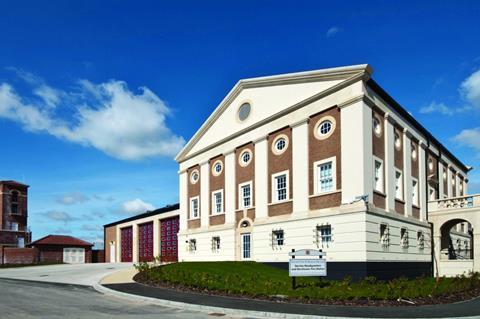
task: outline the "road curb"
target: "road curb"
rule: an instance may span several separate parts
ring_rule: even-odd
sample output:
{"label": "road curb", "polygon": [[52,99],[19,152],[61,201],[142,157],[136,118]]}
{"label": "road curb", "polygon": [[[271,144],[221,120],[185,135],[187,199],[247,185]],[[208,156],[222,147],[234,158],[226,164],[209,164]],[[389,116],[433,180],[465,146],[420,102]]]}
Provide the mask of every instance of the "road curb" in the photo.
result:
{"label": "road curb", "polygon": [[[161,299],[130,294],[118,291],[105,287],[100,284],[94,285],[94,289],[101,293],[127,299],[131,301],[133,300],[141,302],[145,302],[161,306],[175,308],[206,313],[219,313],[227,315],[259,318],[273,318],[296,319],[328,319],[332,318],[339,319],[348,318],[346,317],[341,317],[321,316],[311,315],[291,314],[271,312],[256,311],[217,307],[186,303]],[[355,317],[358,319],[367,319],[365,318]]]}

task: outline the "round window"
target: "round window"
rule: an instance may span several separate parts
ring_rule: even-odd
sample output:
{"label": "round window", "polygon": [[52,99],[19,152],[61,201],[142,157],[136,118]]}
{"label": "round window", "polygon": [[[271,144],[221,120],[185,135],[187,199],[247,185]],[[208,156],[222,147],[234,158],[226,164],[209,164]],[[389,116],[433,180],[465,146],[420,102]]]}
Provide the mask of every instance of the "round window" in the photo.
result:
{"label": "round window", "polygon": [[334,132],[336,125],[336,123],[334,117],[330,116],[324,116],[317,121],[314,127],[313,132],[315,137],[320,140],[323,140],[327,138]]}
{"label": "round window", "polygon": [[396,132],[395,131],[394,140],[395,146],[398,151],[401,147],[401,140],[399,134]]}
{"label": "round window", "polygon": [[452,185],[455,185],[456,180],[455,177],[452,177]]}
{"label": "round window", "polygon": [[318,133],[323,136],[329,134],[332,128],[332,123],[330,120],[326,120],[322,122],[321,123],[318,128]]}
{"label": "round window", "polygon": [[430,157],[428,160],[428,166],[430,171],[433,171],[434,169],[434,164],[432,159]]}
{"label": "round window", "polygon": [[376,135],[379,136],[381,135],[382,130],[381,126],[380,121],[377,117],[374,117],[373,120],[373,130]]}
{"label": "round window", "polygon": [[281,138],[276,141],[275,146],[276,150],[280,152],[283,151],[283,150],[286,146],[286,142],[284,138]]}
{"label": "round window", "polygon": [[221,174],[223,169],[222,161],[218,160],[213,164],[212,170],[212,174],[215,176],[217,176]]}
{"label": "round window", "polygon": [[446,180],[447,178],[447,174],[445,170],[443,172],[443,179]]}
{"label": "round window", "polygon": [[250,162],[252,158],[252,153],[249,149],[245,149],[240,155],[239,160],[239,164],[244,167],[248,165]]}
{"label": "round window", "polygon": [[288,147],[288,139],[286,135],[282,134],[279,134],[274,140],[272,146],[272,152],[277,155],[279,155],[283,153]]}
{"label": "round window", "polygon": [[415,160],[417,159],[417,151],[416,146],[412,144],[412,159]]}
{"label": "round window", "polygon": [[190,181],[191,179],[191,183],[196,184],[199,179],[199,174],[198,170],[194,170],[191,174]]}
{"label": "round window", "polygon": [[244,103],[239,107],[238,112],[238,119],[241,121],[243,121],[247,119],[250,114],[251,109],[251,105],[248,103]]}

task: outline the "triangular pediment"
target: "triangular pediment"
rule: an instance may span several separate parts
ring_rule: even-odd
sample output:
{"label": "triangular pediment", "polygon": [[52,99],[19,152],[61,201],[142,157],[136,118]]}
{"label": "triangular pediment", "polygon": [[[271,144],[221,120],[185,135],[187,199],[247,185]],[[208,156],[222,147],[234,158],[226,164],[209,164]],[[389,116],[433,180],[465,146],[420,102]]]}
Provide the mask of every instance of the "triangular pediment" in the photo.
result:
{"label": "triangular pediment", "polygon": [[[240,80],[233,88],[177,156],[176,161],[181,162],[201,152],[220,140],[227,138],[260,122],[265,121],[286,109],[327,90],[337,87],[343,82],[354,77],[370,76],[371,71],[368,65],[358,65],[352,66],[272,76]],[[243,121],[239,120],[238,115],[239,106],[248,102],[251,106],[250,115]]]}

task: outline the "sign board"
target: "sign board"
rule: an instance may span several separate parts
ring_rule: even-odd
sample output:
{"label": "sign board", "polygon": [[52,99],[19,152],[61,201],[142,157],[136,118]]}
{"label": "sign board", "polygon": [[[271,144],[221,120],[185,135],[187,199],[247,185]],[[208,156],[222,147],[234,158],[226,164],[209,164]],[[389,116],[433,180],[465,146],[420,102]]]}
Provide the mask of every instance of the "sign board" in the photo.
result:
{"label": "sign board", "polygon": [[289,277],[316,276],[327,276],[327,266],[326,259],[298,259],[294,258],[289,260]]}

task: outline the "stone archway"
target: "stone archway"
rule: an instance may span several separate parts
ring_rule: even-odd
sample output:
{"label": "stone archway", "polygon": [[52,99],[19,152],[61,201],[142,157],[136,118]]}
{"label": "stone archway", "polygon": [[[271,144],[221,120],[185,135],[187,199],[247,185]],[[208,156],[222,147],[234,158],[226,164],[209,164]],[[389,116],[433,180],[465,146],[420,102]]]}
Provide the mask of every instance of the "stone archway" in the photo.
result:
{"label": "stone archway", "polygon": [[[480,272],[480,205],[473,205],[477,203],[477,196],[466,196],[465,199],[472,205],[456,205],[449,202],[454,200],[446,199],[430,202],[428,219],[433,225],[433,238],[434,252],[433,256],[434,268],[434,274],[440,276],[453,276],[467,273],[473,271]],[[471,244],[472,253],[469,259],[465,258],[456,258],[449,250],[449,246],[451,245],[449,232],[455,225],[462,222],[472,225],[469,233],[472,239]],[[442,255],[442,250],[444,253],[446,248],[449,256]],[[471,200],[475,197],[475,201]]]}
{"label": "stone archway", "polygon": [[[468,260],[473,259],[474,254],[473,251],[473,228],[468,221],[461,219],[452,219],[445,222],[440,228],[440,234],[441,238],[440,247],[441,251],[440,260]],[[460,229],[456,226],[461,226]]]}

